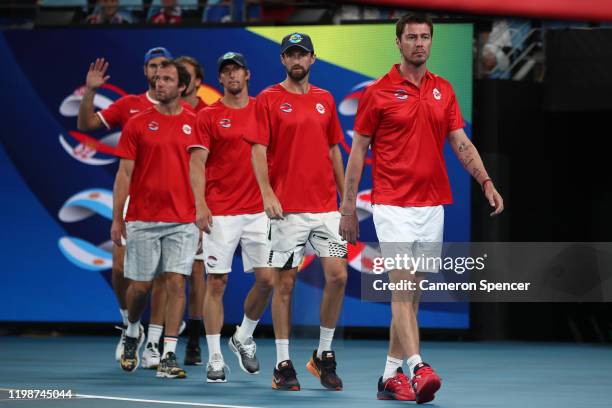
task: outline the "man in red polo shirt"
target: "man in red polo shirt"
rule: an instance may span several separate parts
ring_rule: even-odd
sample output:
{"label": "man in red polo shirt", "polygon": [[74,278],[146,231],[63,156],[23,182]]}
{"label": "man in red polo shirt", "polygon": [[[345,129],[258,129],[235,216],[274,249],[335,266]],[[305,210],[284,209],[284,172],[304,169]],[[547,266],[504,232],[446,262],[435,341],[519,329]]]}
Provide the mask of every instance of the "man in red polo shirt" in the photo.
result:
{"label": "man in red polo shirt", "polygon": [[[389,72],[369,86],[361,97],[355,122],[352,148],[346,172],[346,193],[340,209],[341,214],[340,233],[349,243],[357,240],[356,196],[368,148],[371,144],[373,153],[373,181],[372,198],[374,223],[384,257],[386,248],[398,247],[412,256],[440,256],[443,236],[444,210],[442,206],[453,203],[443,153],[444,142],[448,140],[454,152],[466,169],[481,186],[487,199],[494,210],[491,215],[497,215],[503,211],[503,201],[488,175],[477,151],[463,130],[464,124],[452,86],[448,81],[428,71],[425,65],[430,53],[433,34],[433,23],[424,15],[415,14],[402,17],[396,25],[396,43],[401,55],[401,63],[393,66]],[[420,354],[417,315],[419,300],[418,291],[407,295],[394,292],[391,304],[392,316],[389,351],[383,376],[379,380],[377,398],[382,399],[415,400],[419,403],[430,402],[441,385],[440,379],[430,366],[422,361]],[[393,270],[389,272],[390,282],[398,282],[404,280],[418,281],[422,276],[421,272],[438,272],[424,268],[417,271]],[[405,356],[411,378],[410,383],[401,369]]]}
{"label": "man in red polo shirt", "polygon": [[251,77],[244,55],[228,51],[218,59],[218,78],[224,89],[223,98],[197,114],[197,142],[191,146],[191,179],[196,200],[197,224],[207,234],[203,238],[203,258],[206,263],[207,285],[204,308],[206,333],[209,355],[206,373],[207,382],[226,382],[225,364],[221,350],[220,337],[224,314],[223,297],[236,248],[240,243],[244,272],[254,272],[255,283],[244,301],[244,312],[243,321],[229,341],[229,348],[236,356],[242,370],[250,374],[259,374],[260,367],[256,355],[256,345],[252,337],[259,320],[264,312],[274,285],[275,270],[269,266],[268,218],[264,212],[260,193],[250,161],[251,146],[243,140],[243,133],[256,127],[255,112],[255,99],[248,96],[248,82]]}
{"label": "man in red polo shirt", "polygon": [[[130,118],[157,104],[155,96],[155,77],[160,64],[164,61],[173,57],[165,47],[156,47],[147,51],[144,57],[144,72],[148,85],[148,90],[144,93],[127,95],[122,97],[101,111],[95,112],[93,103],[97,88],[103,85],[110,77],[106,75],[109,64],[103,59],[98,59],[90,65],[86,80],[85,92],[81,101],[78,115],[77,126],[80,131],[90,131],[105,127],[109,130],[124,127]],[[142,367],[155,369],[159,363],[160,357],[158,345],[163,329],[166,304],[166,293],[162,275],[153,284],[151,299],[151,314],[147,336],[146,349],[143,355]],[[115,352],[115,358],[118,362],[121,356],[127,322],[127,309],[125,294],[130,281],[124,277],[124,262],[125,252],[124,248],[113,245],[112,285],[119,304],[123,323],[122,334]],[[128,210],[129,197],[124,212]]]}
{"label": "man in red polo shirt", "polygon": [[309,83],[309,71],[316,58],[310,37],[300,32],[285,36],[281,44],[281,60],[287,71],[286,79],[281,83],[267,88],[257,97],[256,112],[258,128],[245,133],[245,139],[251,143],[254,169],[263,199],[264,209],[270,219],[269,239],[271,244],[270,263],[278,272],[272,303],[272,312],[277,348],[277,362],[273,375],[273,389],[298,391],[300,387],[289,353],[291,299],[298,267],[302,261],[306,244],[310,243],[321,260],[326,282],[320,309],[320,341],[307,365],[308,370],[328,389],[342,390],[342,382],[336,373],[336,359],[331,347],[334,332],[342,305],[347,277],[347,245],[338,232],[340,214],[337,210],[338,190],[342,198],[343,180],[343,165],[338,143],[343,137],[333,97],[330,93]]}
{"label": "man in red polo shirt", "polygon": [[[135,371],[139,364],[139,338],[144,334],[139,330],[141,317],[154,278],[162,273],[166,275],[166,288],[168,295],[164,344],[164,352],[157,370],[157,376],[164,378],[184,378],[187,374],[177,365],[175,351],[185,303],[185,277],[190,275],[200,233],[195,225],[195,204],[189,181],[189,156],[186,150],[195,138],[195,115],[180,104],[180,96],[190,82],[189,73],[180,65],[171,60],[162,62],[156,77],[156,98],[159,103],[131,119],[125,127],[116,152],[121,159],[115,182],[113,194],[113,222],[110,236],[117,246],[122,246],[122,236],[126,237],[127,244],[124,274],[130,281],[126,296],[128,311],[128,322],[121,363],[124,371]],[[132,198],[124,221],[122,212],[129,192]]]}

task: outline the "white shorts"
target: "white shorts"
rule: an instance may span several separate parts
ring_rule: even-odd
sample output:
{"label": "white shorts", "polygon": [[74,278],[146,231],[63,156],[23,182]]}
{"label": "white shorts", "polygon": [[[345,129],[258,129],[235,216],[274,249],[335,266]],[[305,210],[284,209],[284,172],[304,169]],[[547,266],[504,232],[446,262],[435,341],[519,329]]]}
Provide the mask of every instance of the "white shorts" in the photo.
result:
{"label": "white shorts", "polygon": [[124,263],[124,277],[138,281],[152,281],[160,272],[172,272],[187,275],[191,275],[193,260],[198,243],[199,231],[194,223],[178,223],[130,221],[127,225],[127,238],[126,253]]}
{"label": "white shorts", "polygon": [[250,273],[255,268],[268,267],[268,260],[270,249],[269,242],[267,238],[269,218],[262,212],[255,214],[250,214],[223,216],[213,216],[213,223],[210,234],[204,234],[202,243],[203,255],[207,273],[218,274],[225,274],[231,272],[232,261],[236,249],[239,243],[242,251],[243,270]]}
{"label": "white shorts", "polygon": [[283,220],[270,220],[270,228],[268,237],[271,244],[271,250],[269,259],[271,266],[283,269],[290,269],[299,266],[303,260],[306,243],[310,243],[319,257],[330,257],[347,258],[347,244],[339,234],[340,213],[336,211],[324,213],[286,213]]}
{"label": "white shorts", "polygon": [[[406,255],[415,258],[439,258],[442,253],[442,249],[444,225],[444,206],[410,207],[403,207],[387,205],[373,205],[373,219],[377,236],[381,246],[382,256],[386,258]],[[422,261],[413,265],[420,265],[416,270],[420,272],[438,272],[437,263]]]}

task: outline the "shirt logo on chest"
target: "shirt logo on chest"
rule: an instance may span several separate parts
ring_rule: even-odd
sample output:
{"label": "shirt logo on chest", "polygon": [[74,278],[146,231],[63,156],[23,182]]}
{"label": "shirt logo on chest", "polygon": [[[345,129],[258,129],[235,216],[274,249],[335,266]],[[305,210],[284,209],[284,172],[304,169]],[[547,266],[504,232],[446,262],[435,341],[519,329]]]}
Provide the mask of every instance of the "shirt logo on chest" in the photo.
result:
{"label": "shirt logo on chest", "polygon": [[325,108],[321,103],[317,103],[316,105],[316,109],[320,114],[324,114],[326,112]]}
{"label": "shirt logo on chest", "polygon": [[226,118],[219,120],[219,125],[223,128],[230,128],[231,126],[231,120],[227,118]]}
{"label": "shirt logo on chest", "polygon": [[433,98],[439,101],[439,99],[440,101],[442,96],[440,91],[436,88],[434,88],[432,92]]}
{"label": "shirt logo on chest", "polygon": [[148,129],[152,131],[157,131],[159,128],[159,124],[157,122],[153,121],[148,124]]}
{"label": "shirt logo on chest", "polygon": [[400,89],[398,90],[396,90],[394,94],[395,98],[399,100],[404,101],[408,99],[408,92],[404,90]]}
{"label": "shirt logo on chest", "polygon": [[182,128],[183,132],[188,135],[190,135],[192,132],[192,128],[188,124],[184,124]]}
{"label": "shirt logo on chest", "polygon": [[129,112],[130,114],[134,114],[140,112],[140,110],[138,109],[130,109]]}
{"label": "shirt logo on chest", "polygon": [[283,112],[288,113],[292,112],[293,108],[292,108],[291,104],[287,103],[283,103],[282,105],[281,103],[280,110]]}

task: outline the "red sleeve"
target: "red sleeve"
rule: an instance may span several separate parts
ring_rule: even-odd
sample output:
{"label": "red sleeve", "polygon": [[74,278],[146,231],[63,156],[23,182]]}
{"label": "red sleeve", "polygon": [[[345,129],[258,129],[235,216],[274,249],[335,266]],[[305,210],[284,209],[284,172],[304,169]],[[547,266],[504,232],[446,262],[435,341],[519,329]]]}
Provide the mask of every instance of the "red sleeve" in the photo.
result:
{"label": "red sleeve", "polygon": [[449,89],[451,95],[448,107],[447,108],[448,128],[448,132],[455,130],[460,129],[464,127],[464,121],[462,117],[459,105],[457,101],[456,96],[451,86]]}
{"label": "red sleeve", "polygon": [[342,128],[340,124],[336,106],[333,96],[330,96],[330,102],[331,118],[328,130],[328,142],[330,146],[336,145],[342,141],[344,136]]}
{"label": "red sleeve", "polygon": [[210,115],[207,111],[200,111],[197,115],[195,123],[195,141],[186,148],[190,150],[193,148],[202,148],[211,151],[211,143],[212,137]]}
{"label": "red sleeve", "polygon": [[107,108],[97,112],[98,115],[108,130],[119,127],[125,124],[124,122],[125,120],[124,112],[126,108],[126,104],[128,96],[122,97],[107,107]]}
{"label": "red sleeve", "polygon": [[138,137],[138,126],[136,120],[128,120],[127,124],[122,131],[120,139],[117,147],[115,151],[116,155],[121,158],[131,160],[136,160],[137,155]]}
{"label": "red sleeve", "polygon": [[269,112],[267,108],[267,102],[265,97],[260,94],[255,101],[255,127],[252,129],[246,129],[243,137],[245,141],[251,144],[259,144],[269,146],[270,142],[271,126]]}
{"label": "red sleeve", "polygon": [[379,110],[375,103],[374,90],[372,86],[365,89],[359,100],[357,112],[354,126],[354,130],[363,136],[372,137],[379,125]]}

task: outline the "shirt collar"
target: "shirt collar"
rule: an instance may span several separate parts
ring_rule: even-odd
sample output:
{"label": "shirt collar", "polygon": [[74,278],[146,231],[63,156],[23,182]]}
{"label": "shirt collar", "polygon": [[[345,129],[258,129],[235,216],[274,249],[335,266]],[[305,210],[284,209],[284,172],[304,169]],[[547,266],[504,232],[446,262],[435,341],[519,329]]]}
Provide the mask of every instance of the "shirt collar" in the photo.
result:
{"label": "shirt collar", "polygon": [[[394,64],[388,74],[391,81],[391,82],[395,84],[410,83],[407,79],[402,76],[399,70],[399,64]],[[428,70],[427,69],[424,78],[431,79],[433,79],[433,74]]]}

